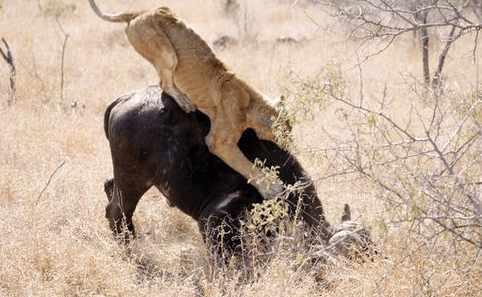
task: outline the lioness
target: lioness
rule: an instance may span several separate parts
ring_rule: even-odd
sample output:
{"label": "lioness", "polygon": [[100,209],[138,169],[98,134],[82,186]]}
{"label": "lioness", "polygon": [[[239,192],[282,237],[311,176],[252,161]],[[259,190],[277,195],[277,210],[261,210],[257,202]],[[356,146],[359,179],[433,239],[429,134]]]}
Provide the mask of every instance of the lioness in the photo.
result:
{"label": "lioness", "polygon": [[172,96],[185,112],[192,112],[197,108],[208,115],[211,121],[210,131],[206,138],[206,143],[210,151],[219,157],[251,182],[266,199],[282,191],[282,184],[279,180],[267,184],[262,182],[263,174],[261,170],[253,167],[252,163],[245,157],[237,145],[242,134],[248,127],[255,130],[259,138],[275,142],[272,130],[273,123],[278,116],[278,112],[265,101],[262,95],[230,71],[226,67],[216,56],[204,40],[175,16],[168,8],[164,7],[142,12],[132,12],[116,14],[108,14],[101,12],[93,0],[89,0],[91,7],[98,16],[109,22],[123,22],[127,23],[126,33],[129,40],[138,53],[150,62],[158,72],[162,89]]}

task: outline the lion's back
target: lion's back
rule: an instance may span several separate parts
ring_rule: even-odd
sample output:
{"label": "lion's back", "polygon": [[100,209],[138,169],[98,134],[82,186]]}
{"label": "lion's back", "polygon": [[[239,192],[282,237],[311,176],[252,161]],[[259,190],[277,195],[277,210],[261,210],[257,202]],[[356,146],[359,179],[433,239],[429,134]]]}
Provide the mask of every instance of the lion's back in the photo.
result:
{"label": "lion's back", "polygon": [[227,70],[224,64],[219,60],[206,42],[193,30],[189,27],[166,8],[160,8],[157,12],[159,16],[160,25],[172,44],[176,52],[178,62],[176,68],[175,77],[176,85],[190,97],[205,97],[205,92],[207,92],[210,84],[210,80]]}

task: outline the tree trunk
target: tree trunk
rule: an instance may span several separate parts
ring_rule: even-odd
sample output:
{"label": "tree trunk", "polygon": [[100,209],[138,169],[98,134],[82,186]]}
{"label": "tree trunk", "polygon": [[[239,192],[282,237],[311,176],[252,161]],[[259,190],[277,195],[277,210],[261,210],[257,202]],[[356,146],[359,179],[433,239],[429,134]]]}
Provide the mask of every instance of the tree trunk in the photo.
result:
{"label": "tree trunk", "polygon": [[[428,30],[425,26],[420,29],[420,34],[422,49],[423,74],[426,86],[430,86],[431,78],[430,71],[429,50],[429,39]],[[423,25],[427,24],[428,15],[428,11],[424,11],[422,17]]]}

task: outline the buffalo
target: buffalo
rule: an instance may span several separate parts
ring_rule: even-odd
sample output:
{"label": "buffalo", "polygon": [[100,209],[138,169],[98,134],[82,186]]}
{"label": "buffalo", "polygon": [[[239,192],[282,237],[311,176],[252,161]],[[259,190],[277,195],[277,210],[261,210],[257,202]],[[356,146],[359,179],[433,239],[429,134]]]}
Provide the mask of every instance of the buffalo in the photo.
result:
{"label": "buffalo", "polygon": [[[135,234],[132,217],[139,201],[145,192],[154,186],[165,196],[171,206],[176,207],[197,221],[201,233],[208,246],[217,247],[222,245],[223,251],[232,254],[239,253],[240,243],[239,233],[241,221],[245,219],[247,211],[257,204],[263,202],[263,198],[253,186],[242,176],[209,151],[204,140],[210,128],[210,120],[206,115],[198,111],[189,114],[184,112],[169,95],[155,85],[116,99],[106,110],[104,123],[105,133],[110,145],[113,165],[113,178],[106,181],[104,187],[109,201],[106,210],[106,217],[114,234],[123,241],[129,241]],[[312,182],[297,160],[288,152],[271,142],[259,139],[253,130],[247,128],[239,141],[238,146],[246,157],[252,162],[257,158],[265,161],[267,166],[279,166],[279,177],[286,184],[293,184],[298,181],[303,181],[304,187],[296,193],[291,193],[287,196],[288,214],[293,217],[298,212],[311,237],[316,238],[327,244],[334,233],[332,228],[325,218],[322,206]]]}

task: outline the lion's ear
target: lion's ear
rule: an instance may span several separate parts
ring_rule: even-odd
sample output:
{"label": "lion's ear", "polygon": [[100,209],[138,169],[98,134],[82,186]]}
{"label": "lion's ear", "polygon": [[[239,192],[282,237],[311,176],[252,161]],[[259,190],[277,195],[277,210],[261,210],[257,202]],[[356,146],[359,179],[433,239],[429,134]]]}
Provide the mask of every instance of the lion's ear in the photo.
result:
{"label": "lion's ear", "polygon": [[351,219],[351,212],[350,207],[347,203],[346,205],[345,203],[343,213],[341,218],[341,222],[350,221]]}

